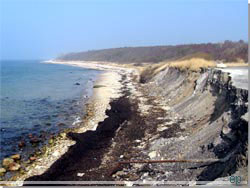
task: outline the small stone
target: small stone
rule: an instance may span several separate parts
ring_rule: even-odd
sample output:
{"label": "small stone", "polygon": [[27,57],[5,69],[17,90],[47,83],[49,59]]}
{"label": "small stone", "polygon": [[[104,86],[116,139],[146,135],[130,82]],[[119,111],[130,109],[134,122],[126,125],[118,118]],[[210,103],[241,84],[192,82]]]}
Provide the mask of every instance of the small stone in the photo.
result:
{"label": "small stone", "polygon": [[138,139],[134,141],[137,143],[140,143],[142,141]]}
{"label": "small stone", "polygon": [[30,143],[35,144],[35,143],[39,143],[41,141],[36,137],[34,137],[30,139]]}
{"label": "small stone", "polygon": [[133,166],[138,169],[141,168],[143,168],[141,167],[145,164],[136,164],[136,162]]}
{"label": "small stone", "polygon": [[32,156],[28,159],[31,161],[35,161],[36,159],[36,157]]}
{"label": "small stone", "polygon": [[49,144],[53,144],[54,140],[53,142],[53,139],[50,139],[49,142]]}
{"label": "small stone", "polygon": [[20,173],[23,174],[25,174],[25,170],[24,169],[20,169]]}
{"label": "small stone", "polygon": [[8,168],[10,164],[14,162],[14,160],[10,158],[5,158],[4,160],[3,158],[2,165],[7,168]]}
{"label": "small stone", "polygon": [[153,151],[148,154],[148,155],[151,159],[156,157],[157,154],[156,151]]}
{"label": "small stone", "polygon": [[84,173],[77,173],[77,176],[80,177],[84,176],[86,174]]}
{"label": "small stone", "polygon": [[21,148],[25,146],[26,145],[24,141],[20,141],[18,145],[19,148]]}
{"label": "small stone", "polygon": [[11,155],[13,156],[9,157],[15,160],[20,160],[21,159],[21,155],[19,154],[14,154],[16,155]]}
{"label": "small stone", "polygon": [[67,137],[66,136],[66,133],[60,133],[60,137],[63,138]]}
{"label": "small stone", "polygon": [[125,181],[125,185],[129,187],[133,186],[133,182],[127,181]]}
{"label": "small stone", "polygon": [[61,154],[57,151],[55,151],[52,155],[52,156],[57,157]]}
{"label": "small stone", "polygon": [[6,173],[6,169],[4,168],[0,168],[0,176],[2,176]]}
{"label": "small stone", "polygon": [[118,171],[116,174],[116,176],[122,176],[126,174],[126,173],[122,171]]}
{"label": "small stone", "polygon": [[57,126],[64,126],[66,124],[62,123],[58,123]]}
{"label": "small stone", "polygon": [[9,170],[12,171],[16,171],[20,169],[21,165],[17,163],[14,162],[9,165]]}

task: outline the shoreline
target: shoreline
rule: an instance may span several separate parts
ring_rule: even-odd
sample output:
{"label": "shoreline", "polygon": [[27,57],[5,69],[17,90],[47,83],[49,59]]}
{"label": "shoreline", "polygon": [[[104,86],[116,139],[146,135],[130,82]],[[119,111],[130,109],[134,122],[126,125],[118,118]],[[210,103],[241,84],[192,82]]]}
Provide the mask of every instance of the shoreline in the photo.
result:
{"label": "shoreline", "polygon": [[[69,130],[66,139],[58,139],[53,146],[46,151],[48,155],[41,159],[40,165],[37,163],[32,166],[33,173],[28,176],[21,176],[15,180],[25,181],[21,185],[37,184],[55,181],[70,181],[74,184],[78,181],[92,181],[149,181],[156,180],[183,181],[183,177],[190,182],[207,180],[213,182],[222,179],[228,181],[221,173],[227,174],[231,168],[230,175],[242,174],[245,181],[245,146],[247,134],[246,132],[248,120],[244,111],[238,111],[246,108],[248,91],[226,84],[232,79],[229,75],[220,71],[210,69],[205,72],[184,72],[178,69],[168,68],[158,73],[144,84],[135,73],[143,73],[135,67],[130,69],[124,65],[113,64],[113,68],[103,73],[95,83],[93,94],[86,105],[87,112],[82,124],[79,128]],[[243,137],[239,138],[239,143],[235,146],[233,141],[222,145],[216,141],[228,139],[220,135],[227,133],[226,124],[223,123],[225,118],[230,122],[240,122],[241,126],[235,130],[231,130],[229,134],[234,134],[238,130]],[[214,115],[221,103],[240,106],[229,111],[225,105],[219,117]],[[72,141],[71,145],[64,148],[65,153],[60,153],[56,158],[54,153],[62,150],[55,150],[67,141]],[[171,167],[167,164],[154,164],[155,160],[175,160]],[[41,166],[47,160],[52,158],[54,162],[49,165]],[[217,91],[218,84],[225,94],[221,96]],[[220,169],[216,174],[205,175],[214,171]],[[154,73],[146,71],[146,75],[150,77]],[[188,163],[179,164],[179,161],[188,160]],[[226,97],[229,93],[232,95],[231,99]],[[235,169],[234,165],[243,164]],[[67,62],[76,66],[76,62]],[[201,160],[202,165],[196,163]],[[189,80],[188,86],[185,80]],[[226,150],[220,151],[221,147]],[[227,144],[233,147],[228,148]],[[199,96],[203,96],[201,101]],[[148,165],[150,161],[154,163]],[[191,103],[186,104],[187,100]],[[192,106],[192,112],[189,111]],[[216,161],[211,163],[208,161]]]}
{"label": "shoreline", "polygon": [[22,185],[24,180],[32,176],[44,174],[42,173],[49,169],[51,165],[65,154],[71,146],[73,146],[76,142],[67,136],[67,133],[71,132],[78,133],[83,133],[89,130],[95,130],[99,122],[103,121],[107,116],[105,113],[106,109],[110,109],[110,102],[114,99],[120,98],[121,94],[122,85],[120,82],[123,74],[129,70],[127,69],[112,66],[99,64],[95,62],[90,65],[88,63],[72,62],[65,62],[51,61],[44,63],[62,64],[71,66],[75,66],[84,68],[88,68],[97,70],[101,70],[105,71],[98,76],[96,81],[95,81],[92,94],[84,105],[85,105],[85,114],[79,125],[75,128],[67,128],[62,131],[49,142],[49,144],[45,144],[41,149],[42,154],[35,156],[36,159],[32,162],[23,161],[26,167],[18,171],[16,175],[12,176],[8,181],[17,181]]}

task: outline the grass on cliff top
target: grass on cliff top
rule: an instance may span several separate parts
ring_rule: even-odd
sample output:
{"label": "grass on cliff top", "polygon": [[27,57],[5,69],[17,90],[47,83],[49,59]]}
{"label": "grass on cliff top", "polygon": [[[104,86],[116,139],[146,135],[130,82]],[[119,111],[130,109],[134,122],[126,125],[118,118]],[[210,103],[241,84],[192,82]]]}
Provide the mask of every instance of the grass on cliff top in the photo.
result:
{"label": "grass on cliff top", "polygon": [[216,67],[216,63],[214,61],[202,59],[203,58],[190,58],[192,59],[184,60],[169,62],[168,65],[169,67],[173,67],[178,68],[181,70],[185,70],[198,71],[202,68],[205,68]]}
{"label": "grass on cliff top", "polygon": [[203,58],[190,58],[192,59],[180,60],[164,62],[161,62],[157,64],[154,64],[143,67],[140,71],[140,76],[141,74],[140,80],[143,84],[144,83],[151,79],[160,72],[165,70],[168,67],[172,67],[177,68],[181,70],[189,70],[197,72],[201,70],[201,68],[216,67],[216,63],[214,61],[202,59]]}

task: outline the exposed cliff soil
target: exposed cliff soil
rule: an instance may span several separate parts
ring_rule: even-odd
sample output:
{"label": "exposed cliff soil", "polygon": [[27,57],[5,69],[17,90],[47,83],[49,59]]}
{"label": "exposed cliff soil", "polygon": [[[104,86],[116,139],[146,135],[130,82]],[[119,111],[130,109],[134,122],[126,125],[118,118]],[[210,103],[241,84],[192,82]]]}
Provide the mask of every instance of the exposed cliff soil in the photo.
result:
{"label": "exposed cliff soil", "polygon": [[[200,72],[182,71],[172,68],[165,68],[154,75],[144,74],[144,78],[132,74],[123,76],[122,82],[123,86],[123,95],[110,103],[111,109],[106,111],[107,117],[104,121],[99,123],[96,131],[89,131],[80,134],[74,133],[68,133],[69,137],[77,142],[71,147],[68,152],[57,161],[43,175],[31,177],[26,181],[43,180],[49,181],[56,180],[80,181],[121,180],[131,180],[183,181],[187,180],[210,181],[220,177],[225,177],[236,172],[240,163],[247,165],[246,153],[248,132],[248,120],[242,117],[247,111],[248,91],[233,87],[229,76],[221,71],[207,70]],[[204,160],[204,163],[170,163],[136,164],[123,165],[115,168],[118,161],[135,160],[147,160],[178,159],[191,159]],[[144,80],[144,84],[138,81]]]}

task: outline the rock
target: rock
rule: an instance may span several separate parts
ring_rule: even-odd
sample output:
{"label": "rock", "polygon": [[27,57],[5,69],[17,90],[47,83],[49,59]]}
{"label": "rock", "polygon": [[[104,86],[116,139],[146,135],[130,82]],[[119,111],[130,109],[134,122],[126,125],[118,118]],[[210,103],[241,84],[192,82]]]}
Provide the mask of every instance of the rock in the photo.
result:
{"label": "rock", "polygon": [[137,143],[140,143],[142,141],[138,139],[134,141]]}
{"label": "rock", "polygon": [[57,151],[55,151],[52,155],[52,156],[57,157],[61,154]]}
{"label": "rock", "polygon": [[80,83],[75,83],[75,85],[80,85]]}
{"label": "rock", "polygon": [[116,174],[116,176],[123,176],[127,174],[128,173],[126,173],[123,171],[118,171]]}
{"label": "rock", "polygon": [[64,126],[66,124],[62,123],[58,123],[57,126]]}
{"label": "rock", "polygon": [[21,155],[19,154],[15,154],[10,157],[11,158],[15,160],[20,160],[21,159]]}
{"label": "rock", "polygon": [[60,137],[63,138],[67,137],[66,136],[66,133],[60,133]]}
{"label": "rock", "polygon": [[36,159],[36,157],[32,156],[28,159],[31,161],[35,161]]}
{"label": "rock", "polygon": [[156,151],[153,151],[148,154],[148,155],[151,159],[156,157],[157,154]]}
{"label": "rock", "polygon": [[35,144],[35,143],[39,143],[41,141],[36,137],[34,137],[30,139],[30,143]]}
{"label": "rock", "polygon": [[213,148],[214,148],[214,147],[213,143],[211,143],[207,145],[207,149],[209,150]]}
{"label": "rock", "polygon": [[0,168],[0,176],[4,176],[5,172],[6,174],[6,169],[4,168]]}
{"label": "rock", "polygon": [[24,141],[20,141],[18,145],[19,148],[25,147],[25,145],[26,145]]}
{"label": "rock", "polygon": [[33,127],[38,128],[36,127],[40,127],[40,124],[35,124]]}
{"label": "rock", "polygon": [[20,169],[21,167],[21,165],[17,163],[14,162],[9,165],[9,170],[12,171],[16,171]]}
{"label": "rock", "polygon": [[[125,181],[125,185],[129,187],[133,186],[133,182],[127,181]],[[132,179],[132,181],[133,181],[133,180]]]}
{"label": "rock", "polygon": [[47,123],[44,125],[48,126],[51,126],[51,123]]}
{"label": "rock", "polygon": [[86,174],[84,173],[77,173],[78,178],[79,177],[81,177]]}
{"label": "rock", "polygon": [[5,158],[4,160],[3,158],[2,165],[7,168],[8,168],[10,164],[14,162],[15,161],[11,158]]}
{"label": "rock", "polygon": [[53,139],[50,139],[49,142],[49,144],[53,144],[54,143]]}

